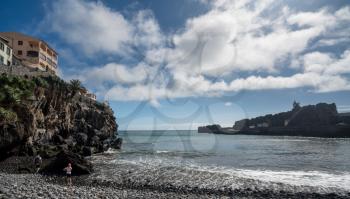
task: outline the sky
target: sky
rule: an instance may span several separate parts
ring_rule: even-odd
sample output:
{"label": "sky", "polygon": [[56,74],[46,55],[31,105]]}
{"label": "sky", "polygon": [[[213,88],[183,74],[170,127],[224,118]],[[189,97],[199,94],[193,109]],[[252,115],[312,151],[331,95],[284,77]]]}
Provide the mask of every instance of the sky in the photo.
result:
{"label": "sky", "polygon": [[108,101],[114,111],[120,130],[184,130],[195,129],[201,125],[217,123],[223,126],[232,126],[237,120],[290,110],[294,99],[303,105],[314,104],[321,102],[336,103],[339,112],[350,112],[350,2],[346,0],[311,0],[307,1],[289,0],[219,0],[215,1],[205,0],[60,0],[53,1],[37,0],[3,0],[0,9],[0,31],[17,31],[37,37],[49,43],[59,54],[59,76],[66,80],[80,79],[85,87],[97,94],[99,101]]}

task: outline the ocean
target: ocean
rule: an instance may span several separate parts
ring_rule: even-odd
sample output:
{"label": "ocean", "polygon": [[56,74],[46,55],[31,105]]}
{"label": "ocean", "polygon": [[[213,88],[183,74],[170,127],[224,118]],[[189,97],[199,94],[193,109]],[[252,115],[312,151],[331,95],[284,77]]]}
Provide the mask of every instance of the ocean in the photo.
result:
{"label": "ocean", "polygon": [[150,184],[154,186],[171,185],[177,187],[193,187],[214,190],[230,189],[234,190],[239,189],[281,191],[286,191],[294,193],[301,192],[346,194],[350,192],[350,138],[340,139],[278,136],[228,135],[207,134],[194,131],[121,131],[118,135],[123,138],[123,148],[119,151],[108,151],[104,154],[94,156],[92,159],[97,166],[96,171],[91,177],[111,181],[126,181],[141,184]]}

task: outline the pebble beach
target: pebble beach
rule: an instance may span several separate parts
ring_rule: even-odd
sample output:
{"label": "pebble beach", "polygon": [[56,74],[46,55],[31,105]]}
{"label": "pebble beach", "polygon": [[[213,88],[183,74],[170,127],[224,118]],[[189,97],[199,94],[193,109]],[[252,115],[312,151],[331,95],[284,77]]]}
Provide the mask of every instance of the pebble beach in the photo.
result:
{"label": "pebble beach", "polygon": [[[159,192],[146,190],[128,189],[121,189],[117,187],[108,187],[96,185],[94,186],[72,185],[66,185],[63,177],[49,177],[36,174],[14,174],[0,173],[0,199],[7,199],[24,198],[33,199],[47,198],[58,199],[65,199],[69,198],[73,199],[96,198],[106,199],[111,198],[194,198],[211,198],[214,196],[209,196],[190,194],[182,194],[171,192]],[[73,178],[73,183],[80,179],[77,177]]]}
{"label": "pebble beach", "polygon": [[[49,198],[56,199],[62,199],[95,198],[99,199],[120,198],[184,198],[192,199],[205,198],[233,198],[242,199],[267,198],[278,199],[282,198],[295,199],[303,198],[312,199],[346,199],[350,198],[350,193],[344,194],[329,193],[325,194],[306,192],[301,192],[275,191],[267,189],[263,190],[255,190],[247,188],[243,189],[227,189],[223,187],[216,189],[210,189],[198,186],[187,186],[185,185],[179,186],[169,183],[164,179],[158,178],[158,182],[146,181],[134,176],[132,169],[124,168],[119,164],[118,167],[122,175],[116,175],[112,181],[105,178],[99,178],[95,177],[96,173],[91,175],[75,176],[72,177],[72,185],[68,185],[64,176],[48,175],[25,173],[18,173],[18,169],[19,165],[31,164],[32,157],[13,157],[1,162],[0,165],[0,199],[13,199],[17,198],[28,199],[45,199]],[[103,164],[95,164],[97,172],[100,168],[108,166]]]}
{"label": "pebble beach", "polygon": [[341,199],[350,198],[350,196],[340,196],[333,194],[322,195],[314,194],[309,194],[291,195],[287,193],[274,195],[270,193],[251,193],[243,197],[241,192],[237,195],[233,194],[231,196],[220,193],[206,193],[202,191],[198,191],[198,193],[185,193],[180,190],[176,191],[141,189],[132,189],[109,186],[97,183],[91,185],[89,181],[85,186],[84,177],[73,177],[73,185],[66,185],[64,177],[57,177],[44,176],[37,174],[16,174],[0,173],[0,199],[13,199],[17,198],[30,199],[44,199],[48,198],[57,199],[66,199],[68,198],[73,199],[98,198],[102,199],[115,198],[186,198],[190,199],[205,198],[284,198],[334,198]]}

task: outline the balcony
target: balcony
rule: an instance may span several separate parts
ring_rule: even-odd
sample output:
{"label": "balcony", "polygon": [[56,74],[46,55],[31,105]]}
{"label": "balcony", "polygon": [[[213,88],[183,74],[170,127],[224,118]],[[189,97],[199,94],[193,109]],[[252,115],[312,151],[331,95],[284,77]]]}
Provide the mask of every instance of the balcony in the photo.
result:
{"label": "balcony", "polygon": [[27,51],[26,56],[26,60],[32,63],[39,63],[39,52],[37,51]]}
{"label": "balcony", "polygon": [[30,41],[28,42],[31,49],[31,50],[38,51],[39,51],[39,43],[36,41]]}

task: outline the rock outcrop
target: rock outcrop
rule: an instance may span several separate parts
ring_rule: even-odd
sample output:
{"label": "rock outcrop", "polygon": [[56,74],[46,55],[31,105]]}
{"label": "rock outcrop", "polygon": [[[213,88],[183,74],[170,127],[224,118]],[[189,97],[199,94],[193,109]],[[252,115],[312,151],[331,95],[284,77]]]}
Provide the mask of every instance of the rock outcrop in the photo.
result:
{"label": "rock outcrop", "polygon": [[[75,88],[57,77],[52,76],[46,77],[28,77],[8,76],[3,74],[1,78],[2,90],[3,96],[0,96],[0,159],[15,155],[33,155],[40,154],[45,158],[56,158],[63,151],[70,151],[79,155],[89,155],[107,150],[117,139],[116,135],[118,126],[112,110],[108,105],[91,99],[81,94],[80,90],[84,90],[84,87]],[[11,100],[17,95],[11,91],[27,93],[25,98]]]}
{"label": "rock outcrop", "polygon": [[198,132],[222,134],[237,134],[260,135],[272,135],[295,136],[329,137],[350,137],[350,117],[346,114],[338,114],[336,105],[333,103],[331,104],[321,103],[314,105],[310,105],[301,107],[298,103],[294,102],[292,111],[290,111],[262,116],[250,119],[245,119],[238,121],[236,121],[232,128],[222,128],[218,125],[211,125],[198,128]]}
{"label": "rock outcrop", "polygon": [[43,169],[41,171],[42,173],[49,174],[61,174],[63,173],[63,169],[61,169],[66,167],[68,163],[72,164],[74,168],[74,170],[73,174],[75,175],[79,175],[90,174],[93,170],[92,164],[88,161],[86,160],[78,154],[71,152],[66,151],[62,151],[59,153],[54,157],[48,161],[44,161]]}

